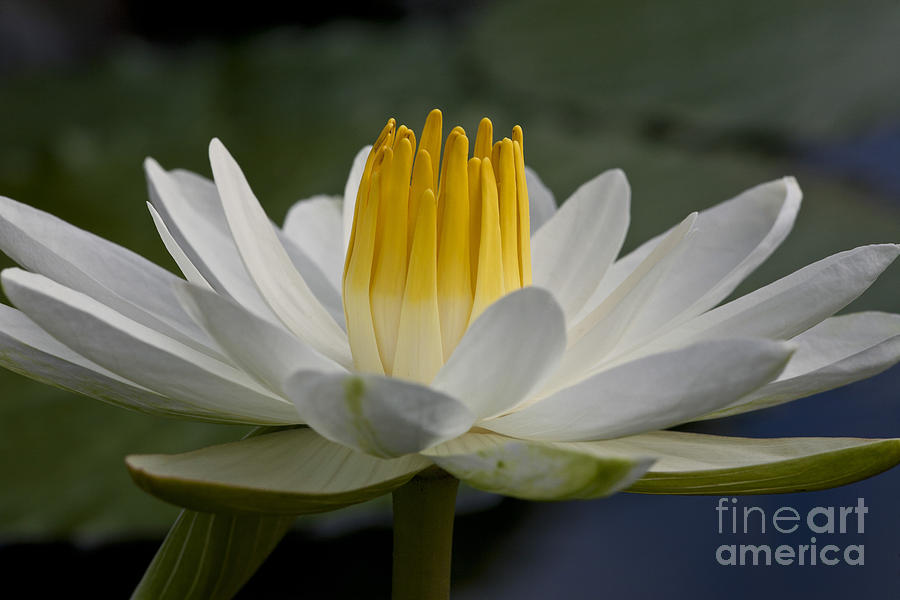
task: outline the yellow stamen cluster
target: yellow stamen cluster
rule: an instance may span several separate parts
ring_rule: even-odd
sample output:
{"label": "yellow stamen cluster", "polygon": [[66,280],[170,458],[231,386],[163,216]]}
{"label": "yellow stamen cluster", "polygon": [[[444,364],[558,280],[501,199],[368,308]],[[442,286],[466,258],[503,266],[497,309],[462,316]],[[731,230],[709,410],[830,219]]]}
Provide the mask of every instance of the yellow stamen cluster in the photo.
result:
{"label": "yellow stamen cluster", "polygon": [[455,127],[447,137],[441,158],[442,116],[438,109],[429,114],[417,149],[415,132],[390,119],[373,145],[360,183],[343,278],[343,298],[348,334],[356,368],[428,383],[449,357],[470,324],[495,300],[507,293],[531,284],[529,204],[524,169],[522,128],[516,125],[510,137],[493,143],[492,123],[485,117],[479,126],[471,159],[468,139],[462,127]]}

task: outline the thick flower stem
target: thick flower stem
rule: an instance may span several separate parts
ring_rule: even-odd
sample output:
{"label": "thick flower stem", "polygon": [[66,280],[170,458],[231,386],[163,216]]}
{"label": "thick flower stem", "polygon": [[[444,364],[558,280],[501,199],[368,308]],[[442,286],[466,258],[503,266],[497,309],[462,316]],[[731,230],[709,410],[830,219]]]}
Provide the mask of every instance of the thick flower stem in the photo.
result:
{"label": "thick flower stem", "polygon": [[445,600],[449,598],[452,536],[458,480],[442,471],[421,474],[393,492],[393,521],[394,535],[392,593],[392,600]]}

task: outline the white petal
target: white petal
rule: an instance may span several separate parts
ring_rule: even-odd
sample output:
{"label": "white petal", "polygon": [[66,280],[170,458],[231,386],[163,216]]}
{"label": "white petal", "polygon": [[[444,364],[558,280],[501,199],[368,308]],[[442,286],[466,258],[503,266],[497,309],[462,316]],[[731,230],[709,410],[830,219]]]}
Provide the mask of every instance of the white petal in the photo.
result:
{"label": "white petal", "polygon": [[24,268],[44,275],[64,285],[87,295],[142,324],[162,332],[212,356],[220,356],[209,338],[181,308],[172,291],[172,285],[179,280],[176,276],[131,251],[71,225],[49,214],[4,197],[0,197],[0,250]]}
{"label": "white petal", "polygon": [[[146,159],[145,164],[151,198],[170,234],[191,262],[217,292],[230,295],[261,316],[277,321],[248,274],[230,232],[216,186],[209,179],[187,171],[177,170],[167,173],[153,159]],[[303,276],[312,292],[338,322],[343,322],[343,311],[338,291],[313,259],[278,228],[273,225],[294,266]]]}
{"label": "white petal", "polygon": [[245,373],[132,320],[85,295],[65,287],[45,277],[16,269],[6,269],[2,274],[4,290],[15,305],[50,334],[80,354],[119,375],[159,393],[197,406],[230,421],[263,424],[292,424],[300,421],[290,403],[268,392]]}
{"label": "white petal", "polygon": [[229,295],[241,304],[258,315],[274,321],[278,321],[250,278],[232,238],[214,184],[198,175],[184,171],[165,172],[153,159],[148,158],[144,163],[151,200],[173,238],[194,266],[214,289],[220,293]]}
{"label": "white petal", "polygon": [[556,372],[551,379],[543,395],[575,383],[602,367],[604,358],[616,347],[630,324],[643,309],[645,303],[661,280],[683,252],[695,230],[693,229],[697,214],[693,213],[666,234],[665,238],[659,243],[613,292],[568,331],[569,345]]}
{"label": "white petal", "polygon": [[700,340],[749,336],[779,339],[789,339],[827,318],[857,298],[900,253],[900,245],[882,244],[861,247],[834,255],[803,268],[771,284],[701,315],[655,340],[646,347],[635,352],[655,352]]}
{"label": "white petal", "polygon": [[417,452],[460,435],[469,429],[476,417],[460,402],[446,395],[415,383],[374,375],[341,375],[300,372],[288,379],[285,388],[289,396],[293,399],[302,418],[320,434],[331,440],[376,456],[389,457]]}
{"label": "white petal", "polygon": [[279,396],[283,394],[282,384],[288,376],[299,370],[307,370],[327,372],[344,371],[338,364],[324,356],[282,328],[254,315],[230,299],[213,291],[185,284],[177,290],[186,309],[217,340],[224,350],[237,364],[256,377]]}
{"label": "white petal", "polygon": [[113,373],[71,350],[54,338],[21,312],[13,308],[0,304],[0,366],[30,378],[122,407],[150,414],[219,422],[232,422],[215,412],[184,402],[168,398]]}
{"label": "white petal", "polygon": [[656,494],[691,494],[716,495],[788,493],[832,488],[875,475],[900,462],[900,439],[810,438],[749,439],[671,431],[658,431],[614,440],[569,444],[573,446],[591,446],[605,455],[626,458],[652,456],[658,458],[647,474],[626,491]]}
{"label": "white petal", "polygon": [[[701,281],[694,293],[701,296],[707,309],[721,301],[741,279],[762,262],[773,251],[790,231],[800,203],[801,194],[794,178],[783,178],[751,189],[730,200],[699,213],[697,246],[693,252],[699,262],[684,261],[684,269],[691,272],[686,276]],[[614,263],[583,309],[582,316],[600,304],[651,252],[670,232],[666,232],[653,238]],[[691,286],[673,279],[676,287],[683,293],[691,291]],[[688,305],[682,301],[683,309]]]}
{"label": "white petal", "polygon": [[543,182],[534,170],[526,166],[525,170],[526,182],[529,198],[530,227],[532,235],[545,223],[550,220],[557,210],[556,202],[552,193],[549,189]]}
{"label": "white petal", "polygon": [[320,195],[294,203],[287,215],[283,228],[284,235],[301,249],[323,273],[335,290],[341,289],[341,283],[345,249],[342,243],[342,198],[333,196]]}
{"label": "white petal", "polygon": [[344,332],[313,294],[303,277],[292,264],[290,257],[278,238],[274,228],[253,194],[241,170],[219,140],[215,139],[210,143],[210,160],[223,205],[234,239],[249,273],[272,310],[290,330],[327,356],[346,366],[352,363],[348,344]]}
{"label": "white petal", "polygon": [[525,288],[505,296],[494,303],[469,327],[454,352],[432,382],[432,387],[464,402],[480,419],[497,415],[511,409],[535,389],[554,368],[564,350],[566,341],[564,316],[549,292],[536,288]]}
{"label": "white petal", "polygon": [[789,233],[799,209],[802,193],[793,178],[785,178],[757,186],[728,201],[700,213],[695,224],[697,230],[685,251],[656,287],[652,295],[625,334],[626,339],[641,339],[673,320],[682,322],[708,310],[726,298],[745,277],[768,258]]}
{"label": "white petal", "polygon": [[169,502],[206,511],[295,515],[328,511],[382,496],[409,480],[418,472],[432,466],[426,458],[414,454],[395,459],[385,460],[366,455],[326,440],[307,427],[259,435],[235,442],[217,445],[181,454],[129,456],[126,460],[135,482],[146,491]]}
{"label": "white petal", "polygon": [[616,169],[604,173],[581,186],[532,237],[533,276],[535,284],[553,291],[568,319],[573,318],[582,308],[619,252],[628,227],[630,194],[628,183],[622,171]]}
{"label": "white petal", "polygon": [[212,289],[207,281],[186,255],[178,243],[172,236],[165,223],[157,211],[151,203],[146,204],[159,234],[168,252],[184,275],[187,281],[206,288]]}
{"label": "white petal", "polygon": [[472,486],[486,491],[529,500],[555,500],[592,498],[608,496],[630,485],[642,475],[652,463],[652,459],[604,455],[591,449],[583,451],[574,445],[516,440],[497,435],[480,433],[469,433],[423,452],[439,466],[461,480]]}
{"label": "white petal", "polygon": [[673,426],[727,405],[778,376],[789,359],[791,351],[786,343],[754,339],[736,339],[705,342],[667,353],[654,355],[602,372],[519,411],[481,424],[485,428],[511,436],[537,440],[571,441],[612,438]]}
{"label": "white petal", "polygon": [[766,408],[825,391],[873,376],[900,362],[900,315],[871,312],[829,318],[792,339],[797,349],[785,370],[777,380],[762,387],[730,406],[701,418],[714,418]]}
{"label": "white petal", "polygon": [[341,257],[343,269],[343,262],[350,239],[358,190],[364,173],[366,161],[373,146],[365,146],[354,157],[344,191],[342,211],[342,253]]}

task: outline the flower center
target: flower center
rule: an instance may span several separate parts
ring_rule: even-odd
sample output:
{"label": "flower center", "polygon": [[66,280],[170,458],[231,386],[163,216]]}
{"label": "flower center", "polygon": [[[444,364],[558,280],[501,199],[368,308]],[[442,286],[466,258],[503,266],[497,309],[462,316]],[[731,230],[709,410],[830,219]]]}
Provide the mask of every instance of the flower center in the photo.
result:
{"label": "flower center", "polygon": [[522,127],[515,126],[510,137],[493,143],[492,123],[485,117],[479,125],[472,155],[469,159],[469,141],[462,127],[455,127],[447,137],[441,160],[442,114],[436,109],[429,114],[417,149],[414,131],[390,119],[378,137],[368,157],[358,191],[353,224],[343,276],[343,301],[349,339],[356,368],[429,383],[451,354],[470,324],[493,302],[505,294],[531,284],[529,206],[524,167]]}

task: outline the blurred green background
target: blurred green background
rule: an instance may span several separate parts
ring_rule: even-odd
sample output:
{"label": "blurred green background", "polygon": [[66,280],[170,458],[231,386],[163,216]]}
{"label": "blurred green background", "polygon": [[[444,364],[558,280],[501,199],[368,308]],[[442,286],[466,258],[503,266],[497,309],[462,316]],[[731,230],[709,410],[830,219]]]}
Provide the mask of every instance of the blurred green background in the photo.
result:
{"label": "blurred green background", "polygon": [[[900,241],[900,6],[897,2],[786,1],[732,2],[549,2],[526,0],[460,4],[392,2],[379,14],[377,2],[364,13],[279,26],[268,21],[246,31],[192,35],[185,24],[167,40],[165,19],[178,20],[177,3],[162,2],[153,32],[126,28],[119,3],[91,1],[81,8],[103,15],[113,5],[116,19],[85,34],[96,36],[32,59],[6,36],[7,59],[0,62],[0,193],[38,207],[132,249],[175,271],[148,216],[141,161],[151,155],[168,168],[184,167],[209,175],[206,147],[213,135],[221,138],[237,158],[270,216],[279,221],[295,200],[319,193],[341,193],[353,153],[373,138],[390,115],[418,130],[430,108],[441,107],[449,125],[459,123],[472,133],[481,115],[491,116],[497,132],[524,125],[527,159],[562,202],[581,182],[608,168],[623,167],[633,187],[632,226],[625,246],[632,247],[685,217],[758,183],[788,174],[797,176],[806,196],[799,220],[789,240],[737,292],[742,293],[832,253],[866,243]],[[241,436],[243,429],[185,423],[129,413],[40,385],[5,371],[0,374],[0,542],[69,538],[95,542],[162,536],[177,511],[133,488],[121,459],[128,453],[180,451]],[[0,33],[26,34],[36,15],[64,21],[74,9],[62,3],[0,3]],[[900,312],[900,268],[894,266],[851,308]],[[900,436],[900,422],[872,434]],[[882,387],[897,401],[897,387]]]}

